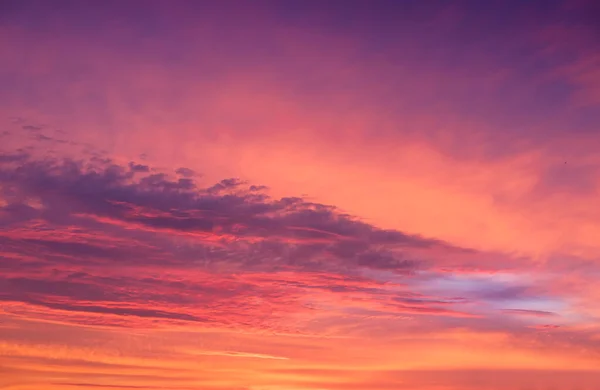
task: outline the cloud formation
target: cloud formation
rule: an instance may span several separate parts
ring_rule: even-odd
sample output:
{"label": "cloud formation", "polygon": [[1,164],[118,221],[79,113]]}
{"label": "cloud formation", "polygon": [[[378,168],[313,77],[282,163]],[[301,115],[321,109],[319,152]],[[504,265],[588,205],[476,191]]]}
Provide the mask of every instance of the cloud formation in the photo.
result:
{"label": "cloud formation", "polygon": [[[437,257],[439,250],[449,255],[474,255],[470,251],[435,240],[375,227],[341,212],[335,208],[297,198],[272,199],[258,187],[233,179],[226,179],[203,189],[191,178],[152,172],[152,168],[133,163],[123,166],[107,161],[37,160],[19,155],[5,155],[0,173],[5,204],[2,208],[3,222],[6,229],[1,238],[6,248],[3,255],[21,259],[1,281],[3,293],[1,299],[47,309],[50,313],[77,313],[93,323],[100,313],[104,325],[110,317],[148,319],[147,325],[165,320],[220,324],[262,323],[270,318],[271,326],[277,326],[272,320],[278,315],[309,310],[310,305],[302,301],[311,290],[317,289],[331,295],[381,296],[382,310],[412,314],[457,315],[453,310],[425,306],[428,300],[392,304],[394,291],[388,291],[386,284],[360,275],[369,270],[408,275],[426,266],[419,256]],[[239,271],[272,274],[270,282],[234,276]],[[298,272],[294,280],[279,280],[281,272]],[[176,273],[171,277],[150,276],[158,270]],[[114,277],[109,270],[120,269]],[[291,291],[282,296],[283,288]]]}

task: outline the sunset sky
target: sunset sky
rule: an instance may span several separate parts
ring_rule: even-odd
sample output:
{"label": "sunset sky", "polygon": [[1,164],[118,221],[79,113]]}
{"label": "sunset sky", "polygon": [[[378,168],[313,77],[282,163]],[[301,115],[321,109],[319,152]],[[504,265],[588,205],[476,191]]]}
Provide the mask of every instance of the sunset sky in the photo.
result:
{"label": "sunset sky", "polygon": [[0,0],[0,390],[600,390],[600,2],[596,0],[272,0]]}

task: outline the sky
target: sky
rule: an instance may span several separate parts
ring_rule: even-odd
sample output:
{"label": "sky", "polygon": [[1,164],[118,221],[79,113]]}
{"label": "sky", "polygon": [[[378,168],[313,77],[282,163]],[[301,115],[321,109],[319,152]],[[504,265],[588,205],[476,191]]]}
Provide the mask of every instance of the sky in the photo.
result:
{"label": "sky", "polygon": [[596,390],[600,388],[600,155],[600,3],[593,0],[454,0],[284,0],[143,0],[0,0],[0,390],[353,390]]}

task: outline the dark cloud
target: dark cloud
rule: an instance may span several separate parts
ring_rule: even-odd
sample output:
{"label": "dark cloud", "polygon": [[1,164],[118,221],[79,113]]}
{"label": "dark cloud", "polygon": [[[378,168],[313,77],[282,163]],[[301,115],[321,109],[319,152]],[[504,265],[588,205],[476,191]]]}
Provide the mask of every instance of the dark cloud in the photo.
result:
{"label": "dark cloud", "polygon": [[54,139],[50,137],[43,134],[36,134],[35,137],[38,141],[54,141]]}
{"label": "dark cloud", "polygon": [[117,307],[94,305],[81,305],[60,303],[31,300],[29,303],[43,306],[52,309],[81,312],[84,313],[107,314],[122,316],[132,316],[146,318],[166,319],[178,321],[203,322],[206,320],[193,315],[171,311],[165,311],[142,308]]}
{"label": "dark cloud", "polygon": [[133,172],[148,172],[150,171],[150,167],[146,165],[141,164],[137,164],[133,162],[130,162],[129,165],[129,169]]}
{"label": "dark cloud", "polygon": [[[17,167],[6,167],[0,170],[0,181],[10,185],[19,196],[37,196],[46,207],[69,215],[84,213],[95,216],[109,218],[152,228],[186,232],[208,232],[239,237],[272,238],[290,239],[304,241],[349,242],[351,246],[361,242],[367,245],[395,245],[419,248],[435,247],[444,244],[437,241],[388,230],[382,230],[338,212],[334,207],[307,202],[300,198],[283,198],[275,201],[264,194],[252,191],[241,181],[234,179],[226,179],[204,190],[196,188],[195,183],[189,179],[172,179],[161,173],[147,175],[135,180],[130,170],[111,163],[98,164],[68,161],[28,161]],[[369,261],[368,257],[363,256],[362,262]]]}
{"label": "dark cloud", "polygon": [[[288,314],[311,309],[302,297],[309,293],[337,294],[388,301],[384,306],[393,312],[445,316],[464,316],[468,314],[438,307],[442,301],[416,296],[414,300],[394,301],[381,283],[358,277],[362,271],[373,270],[409,275],[424,264],[410,251],[459,254],[465,251],[439,241],[390,230],[383,230],[341,212],[334,207],[291,197],[274,199],[265,194],[263,186],[253,186],[237,179],[225,179],[212,186],[199,187],[189,172],[179,169],[175,177],[132,162],[122,167],[109,159],[98,156],[82,161],[48,159],[36,160],[24,154],[0,155],[0,194],[8,203],[1,208],[0,223],[8,229],[0,234],[4,255],[22,259],[12,265],[0,280],[0,300],[30,305],[87,324],[106,323],[150,326],[157,321],[186,321],[266,328],[277,327],[278,319]],[[271,275],[270,279],[252,279],[250,275]],[[281,276],[290,271],[295,272],[293,280]],[[235,275],[248,275],[249,280]]]}
{"label": "dark cloud", "polygon": [[547,324],[543,325],[533,325],[529,327],[533,329],[548,331],[549,330],[555,330],[561,328],[561,326],[557,325],[550,324]]}
{"label": "dark cloud", "polygon": [[48,296],[66,296],[75,295],[73,292],[84,300],[96,300],[105,296],[105,291],[96,288],[90,284],[84,283],[44,280],[36,280],[19,277],[17,278],[8,278],[0,280],[0,285],[2,288],[1,296],[4,298],[9,297],[13,294],[21,295],[26,294]]}
{"label": "dark cloud", "polygon": [[153,386],[143,385],[145,386],[125,385],[110,385],[87,383],[83,382],[79,383],[58,382],[52,384],[55,385],[72,387],[93,388],[112,389],[116,390],[129,389],[136,389],[159,390],[182,390],[193,389],[189,387],[173,387]]}
{"label": "dark cloud", "polygon": [[21,153],[5,154],[0,154],[0,163],[7,163],[24,162],[28,159],[28,155],[26,153],[20,152]]}
{"label": "dark cloud", "polygon": [[27,246],[36,246],[54,253],[62,254],[74,257],[97,258],[113,259],[117,260],[123,257],[122,249],[118,249],[109,247],[105,247],[88,243],[84,243],[69,241],[59,241],[35,239],[26,239],[21,241]]}
{"label": "dark cloud", "polygon": [[246,183],[238,179],[234,178],[228,178],[230,179],[225,179],[214,185],[205,190],[209,193],[219,193],[224,191],[238,189]]}
{"label": "dark cloud", "polygon": [[28,125],[23,125],[22,128],[23,130],[35,132],[43,130],[42,129],[42,128],[38,126]]}
{"label": "dark cloud", "polygon": [[196,172],[188,168],[180,167],[175,172],[179,175],[189,178],[196,176]]}
{"label": "dark cloud", "polygon": [[416,261],[403,259],[399,256],[384,252],[372,251],[366,251],[357,255],[357,265],[362,266],[379,269],[386,269],[399,271],[410,272],[418,268],[419,265]]}
{"label": "dark cloud", "polygon": [[506,300],[512,300],[521,299],[527,297],[532,296],[531,287],[518,285],[519,286],[512,286],[492,285],[488,287],[481,289],[474,293],[472,295],[480,299],[501,301]]}
{"label": "dark cloud", "polygon": [[536,310],[520,309],[504,309],[503,312],[509,314],[514,314],[531,316],[540,317],[550,317],[557,316],[557,314],[552,312]]}

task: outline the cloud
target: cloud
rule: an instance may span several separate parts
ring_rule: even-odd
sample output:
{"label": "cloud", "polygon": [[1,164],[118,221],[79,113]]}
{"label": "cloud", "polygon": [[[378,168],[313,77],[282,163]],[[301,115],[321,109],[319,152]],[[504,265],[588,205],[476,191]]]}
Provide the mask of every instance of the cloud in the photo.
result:
{"label": "cloud", "polygon": [[[160,387],[154,386],[148,387],[150,386],[122,385],[106,385],[90,383],[76,383],[60,382],[56,382],[51,385],[74,387],[93,388],[116,389],[162,389],[167,389],[161,386]],[[177,388],[180,389],[182,388]]]}
{"label": "cloud", "polygon": [[545,324],[543,325],[531,325],[530,327],[534,329],[549,331],[550,330],[555,330],[560,328],[560,326],[559,325],[549,324]]}
{"label": "cloud", "polygon": [[[502,262],[480,262],[492,255],[452,245],[439,240],[377,227],[329,206],[296,197],[271,198],[265,188],[236,179],[224,179],[213,185],[201,185],[195,178],[174,176],[151,167],[130,162],[120,165],[110,159],[92,158],[85,160],[38,158],[26,154],[4,155],[0,169],[1,194],[5,204],[1,209],[0,222],[6,228],[0,235],[6,259],[15,259],[0,278],[7,314],[101,326],[149,327],[190,324],[278,331],[305,331],[310,322],[291,319],[335,312],[381,319],[403,316],[481,319],[475,302],[504,301],[516,302],[541,296],[532,286],[501,282],[485,283],[456,278],[457,285],[464,285],[463,293],[443,284],[449,272],[460,272],[474,264],[489,270],[509,264],[508,257]],[[443,287],[436,292],[423,293],[423,287],[439,285]],[[324,311],[323,301],[334,305]]]}
{"label": "cloud", "polygon": [[[12,187],[12,196],[37,197],[49,211],[73,216],[82,215],[103,218],[150,229],[184,233],[212,233],[218,235],[249,239],[277,238],[307,243],[349,243],[353,245],[382,246],[417,248],[452,247],[439,241],[406,234],[396,231],[379,229],[339,212],[335,207],[308,202],[300,198],[270,199],[267,195],[245,187],[243,183],[234,179],[226,179],[215,185],[204,189],[198,189],[193,181],[185,179],[172,179],[161,173],[151,174],[136,178],[131,171],[114,164],[98,164],[69,161],[29,161],[17,167],[5,167],[0,172],[0,180]],[[369,264],[390,262],[373,253],[364,256],[360,261]],[[5,160],[22,162],[21,158],[6,156]],[[136,167],[135,172],[148,172],[145,165],[143,170]]]}
{"label": "cloud", "polygon": [[191,355],[219,356],[235,357],[244,358],[264,359],[279,360],[288,360],[288,358],[286,357],[269,355],[265,354],[244,352],[236,351],[188,351],[187,353]]}
{"label": "cloud", "polygon": [[533,290],[531,286],[514,285],[510,286],[500,285],[489,285],[491,286],[486,286],[479,290],[473,293],[473,295],[479,298],[495,301],[500,301],[513,300],[517,299],[530,297],[532,294],[531,290]]}
{"label": "cloud", "polygon": [[181,168],[176,169],[176,173],[184,177],[186,177],[188,178],[196,176],[196,173],[191,169],[183,167],[179,167]]}
{"label": "cloud", "polygon": [[[344,213],[334,207],[290,197],[274,199],[267,195],[263,186],[250,185],[237,179],[225,179],[212,186],[202,187],[191,178],[178,178],[132,162],[122,166],[108,159],[92,158],[86,161],[47,158],[42,160],[26,155],[3,155],[0,171],[1,194],[5,202],[0,221],[6,228],[0,236],[5,249],[3,255],[21,258],[0,279],[1,299],[12,304],[6,309],[15,315],[33,315],[99,325],[155,326],[162,323],[192,322],[197,324],[283,329],[292,325],[284,318],[312,311],[310,303],[316,289],[351,307],[353,299],[370,302],[384,312],[448,316],[470,316],[459,311],[436,307],[440,300],[391,303],[398,286],[383,284],[361,274],[370,270],[406,276],[446,254],[469,256],[477,253],[441,241],[376,227]],[[261,278],[241,278],[240,274],[271,275]],[[282,277],[292,271],[298,273],[291,279]],[[157,278],[156,272],[171,275]],[[334,298],[343,294],[349,299]]]}
{"label": "cloud", "polygon": [[42,127],[30,125],[23,125],[22,128],[23,130],[35,132],[42,130]]}
{"label": "cloud", "polygon": [[129,165],[129,169],[133,172],[149,172],[150,170],[149,166],[141,164],[137,164],[133,162],[130,162]]}
{"label": "cloud", "polygon": [[520,309],[503,309],[502,311],[505,313],[509,314],[513,314],[529,316],[540,317],[552,317],[557,316],[557,314],[552,312],[536,310]]}
{"label": "cloud", "polygon": [[23,153],[15,153],[11,154],[0,154],[0,163],[6,163],[23,162],[27,160],[27,154]]}

